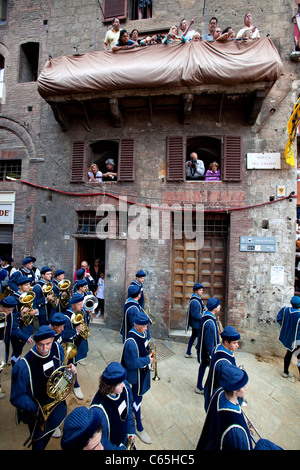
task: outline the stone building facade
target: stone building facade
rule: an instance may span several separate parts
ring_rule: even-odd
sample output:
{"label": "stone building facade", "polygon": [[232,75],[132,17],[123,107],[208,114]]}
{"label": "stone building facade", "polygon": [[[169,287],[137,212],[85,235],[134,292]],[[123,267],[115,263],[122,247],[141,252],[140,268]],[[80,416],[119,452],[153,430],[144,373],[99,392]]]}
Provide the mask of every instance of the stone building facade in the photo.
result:
{"label": "stone building facade", "polygon": [[[243,14],[250,10],[263,39],[269,34],[283,64],[282,72],[272,86],[262,84],[260,89],[243,84],[240,88],[217,87],[214,91],[193,94],[185,88],[136,89],[118,90],[98,96],[81,97],[74,103],[70,97],[58,96],[50,102],[38,93],[37,79],[49,57],[74,56],[102,50],[104,37],[111,24],[103,15],[113,16],[115,2],[87,0],[0,1],[3,8],[0,29],[0,54],[4,73],[0,121],[0,146],[2,167],[10,174],[18,174],[18,181],[2,178],[0,192],[1,204],[11,201],[15,217],[7,223],[2,219],[1,253],[11,251],[15,266],[20,266],[25,255],[35,255],[38,267],[49,265],[66,270],[66,278],[70,279],[82,260],[87,259],[92,266],[94,258],[100,258],[104,265],[106,280],[106,303],[104,321],[108,327],[119,329],[127,287],[139,268],[147,273],[145,285],[154,322],[153,335],[165,337],[185,327],[186,309],[194,282],[204,282],[204,299],[213,296],[222,298],[222,323],[232,325],[241,331],[243,350],[281,354],[282,350],[278,343],[278,326],[275,321],[278,310],[289,301],[294,292],[296,205],[296,169],[286,163],[284,153],[287,137],[286,125],[299,91],[298,64],[290,59],[294,46],[293,17],[299,8],[288,1],[260,2],[235,2],[229,10],[227,3],[216,1],[153,1],[151,18],[135,19],[134,1],[116,2],[125,8],[119,14],[122,27],[129,31],[137,27],[141,38],[158,32],[164,34],[184,17],[189,20],[195,16],[194,29],[204,34],[210,17],[216,16],[222,29],[230,25],[237,32],[243,25]],[[217,159],[222,167],[229,145],[235,146],[238,176],[226,178],[223,174],[221,182],[191,181],[169,176],[172,152],[185,154],[184,162],[195,148],[203,155],[207,166],[210,158]],[[151,237],[155,207],[191,204],[195,220],[197,203],[204,212],[204,244],[200,250],[190,248],[188,237],[175,238],[175,216],[171,210],[165,232]],[[119,163],[131,144],[134,176],[97,185],[88,184],[86,176],[90,164],[95,161],[104,164],[106,157],[113,157]],[[129,207],[148,211],[149,221],[140,226],[140,236],[134,239],[128,235],[129,224],[121,225],[122,215]],[[257,248],[252,251],[241,251],[241,237],[275,238],[275,250],[270,252]],[[100,239],[97,229],[105,203],[116,208],[116,219],[111,221],[109,230],[115,235]],[[266,168],[266,154],[279,154],[276,168]],[[250,168],[250,154],[260,155],[264,162],[260,167]],[[78,155],[82,160],[78,169],[75,162]],[[133,224],[134,212],[127,220]]]}

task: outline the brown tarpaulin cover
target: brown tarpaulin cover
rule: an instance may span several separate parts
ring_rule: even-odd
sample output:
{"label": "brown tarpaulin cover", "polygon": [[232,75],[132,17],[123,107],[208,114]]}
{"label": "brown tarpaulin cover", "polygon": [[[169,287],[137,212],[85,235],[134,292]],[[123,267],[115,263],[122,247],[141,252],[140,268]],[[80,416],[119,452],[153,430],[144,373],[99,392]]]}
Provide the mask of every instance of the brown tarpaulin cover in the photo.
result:
{"label": "brown tarpaulin cover", "polygon": [[213,84],[229,86],[233,86],[243,83],[268,82],[275,82],[279,77],[282,70],[282,63],[277,50],[268,37],[254,40],[228,41],[224,42],[212,41],[190,42],[183,44],[174,43],[166,45],[164,44],[140,47],[134,49],[115,52],[107,51],[97,51],[78,55],[61,57],[48,59],[38,79],[38,92],[45,98],[53,96],[70,94],[103,92],[126,89],[209,85]]}

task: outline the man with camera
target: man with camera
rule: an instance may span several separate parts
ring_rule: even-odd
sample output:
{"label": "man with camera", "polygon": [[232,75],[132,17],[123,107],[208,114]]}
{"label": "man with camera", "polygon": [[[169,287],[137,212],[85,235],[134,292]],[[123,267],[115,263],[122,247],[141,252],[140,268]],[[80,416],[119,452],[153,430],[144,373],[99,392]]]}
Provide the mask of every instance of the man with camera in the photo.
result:
{"label": "man with camera", "polygon": [[192,152],[190,155],[190,160],[186,162],[186,175],[187,179],[193,179],[191,180],[200,179],[200,177],[204,176],[205,171],[205,167],[203,162],[202,160],[198,160],[198,156],[196,152]]}

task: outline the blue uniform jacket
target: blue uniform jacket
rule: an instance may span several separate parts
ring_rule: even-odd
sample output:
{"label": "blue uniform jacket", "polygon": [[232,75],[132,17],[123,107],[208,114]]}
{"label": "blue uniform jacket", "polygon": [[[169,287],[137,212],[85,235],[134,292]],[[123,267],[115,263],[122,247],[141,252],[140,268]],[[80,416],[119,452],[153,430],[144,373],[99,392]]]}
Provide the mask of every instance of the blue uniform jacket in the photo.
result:
{"label": "blue uniform jacket", "polygon": [[280,334],[279,336],[279,340],[288,350],[292,351],[295,349],[297,341],[300,341],[300,330],[299,326],[300,322],[300,311],[294,308],[290,307],[284,307],[277,313],[277,321],[281,326]]}

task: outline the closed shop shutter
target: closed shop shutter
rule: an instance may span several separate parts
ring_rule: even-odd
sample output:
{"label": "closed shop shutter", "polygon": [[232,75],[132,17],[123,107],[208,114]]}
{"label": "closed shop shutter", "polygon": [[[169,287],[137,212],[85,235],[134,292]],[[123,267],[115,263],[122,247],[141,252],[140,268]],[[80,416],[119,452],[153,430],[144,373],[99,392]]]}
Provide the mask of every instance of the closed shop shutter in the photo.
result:
{"label": "closed shop shutter", "polygon": [[6,225],[2,224],[1,226],[0,224],[0,244],[12,244],[13,236],[13,225]]}

